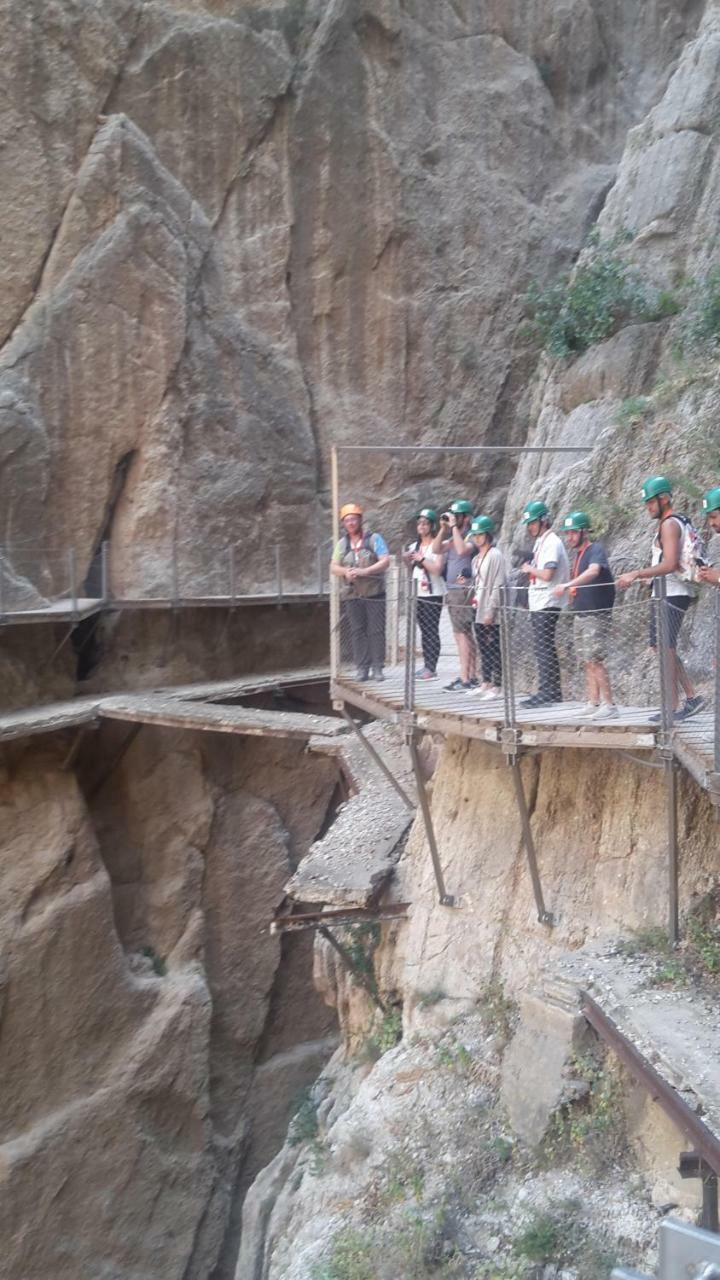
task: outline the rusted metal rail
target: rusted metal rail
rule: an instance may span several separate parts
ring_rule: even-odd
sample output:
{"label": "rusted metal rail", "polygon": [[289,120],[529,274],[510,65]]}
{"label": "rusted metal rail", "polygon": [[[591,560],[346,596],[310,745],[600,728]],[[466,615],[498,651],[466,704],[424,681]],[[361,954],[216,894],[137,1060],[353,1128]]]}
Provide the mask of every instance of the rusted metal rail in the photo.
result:
{"label": "rusted metal rail", "polygon": [[695,1151],[716,1175],[720,1173],[720,1141],[680,1096],[668,1081],[664,1080],[607,1015],[590,995],[583,991],[581,998],[581,1012],[600,1037],[623,1063],[640,1085],[644,1087],[673,1123],[692,1140]]}

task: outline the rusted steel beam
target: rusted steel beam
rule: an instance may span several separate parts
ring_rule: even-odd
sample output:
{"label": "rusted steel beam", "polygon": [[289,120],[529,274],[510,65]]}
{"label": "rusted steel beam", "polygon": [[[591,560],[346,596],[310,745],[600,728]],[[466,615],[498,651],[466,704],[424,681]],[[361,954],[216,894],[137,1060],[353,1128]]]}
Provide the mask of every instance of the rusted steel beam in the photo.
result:
{"label": "rusted steel beam", "polygon": [[582,992],[580,1009],[582,1014],[602,1039],[625,1065],[638,1083],[646,1089],[672,1122],[690,1138],[696,1152],[716,1174],[720,1174],[720,1141],[680,1096],[668,1081],[664,1080],[587,992]]}
{"label": "rusted steel beam", "polygon": [[382,923],[406,917],[409,903],[396,903],[382,908],[339,908],[322,911],[275,917],[270,926],[270,933],[297,932],[314,929],[331,924],[338,926],[372,922]]}

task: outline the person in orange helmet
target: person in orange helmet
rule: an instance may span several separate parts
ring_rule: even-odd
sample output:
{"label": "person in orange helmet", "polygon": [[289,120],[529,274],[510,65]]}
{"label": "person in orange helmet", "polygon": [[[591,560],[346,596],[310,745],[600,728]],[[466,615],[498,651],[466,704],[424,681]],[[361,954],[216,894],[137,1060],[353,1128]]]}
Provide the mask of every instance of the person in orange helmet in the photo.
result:
{"label": "person in orange helmet", "polygon": [[389,551],[380,533],[363,531],[363,508],[351,503],[342,507],[340,516],[343,533],[333,551],[330,569],[332,574],[342,580],[340,590],[343,612],[349,621],[354,662],[357,668],[357,679],[364,682],[371,678],[380,681],[384,679],[383,668],[385,657],[385,574],[389,564]]}

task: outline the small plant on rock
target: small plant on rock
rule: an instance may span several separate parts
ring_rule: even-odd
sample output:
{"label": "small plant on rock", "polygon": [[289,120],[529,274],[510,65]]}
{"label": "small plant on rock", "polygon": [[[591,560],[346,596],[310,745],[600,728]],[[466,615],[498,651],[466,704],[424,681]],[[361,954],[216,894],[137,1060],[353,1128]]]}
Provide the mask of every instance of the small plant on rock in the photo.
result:
{"label": "small plant on rock", "polygon": [[626,324],[664,318],[680,309],[680,303],[667,291],[654,291],[643,283],[637,272],[625,259],[619,250],[633,237],[631,232],[623,232],[603,243],[597,232],[589,239],[587,250],[572,274],[545,288],[532,284],[526,296],[527,336],[554,357],[572,357],[580,354],[594,344],[608,338]]}

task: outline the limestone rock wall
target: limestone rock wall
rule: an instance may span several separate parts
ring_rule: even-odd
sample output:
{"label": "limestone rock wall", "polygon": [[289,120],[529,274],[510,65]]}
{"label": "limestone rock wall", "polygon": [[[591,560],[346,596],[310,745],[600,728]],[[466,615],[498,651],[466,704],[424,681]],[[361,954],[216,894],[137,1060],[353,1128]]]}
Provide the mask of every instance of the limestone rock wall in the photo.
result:
{"label": "limestone rock wall", "polygon": [[1,859],[0,1059],[4,1084],[0,1144],[0,1208],[7,1280],[76,1280],[76,1276],[195,1278],[232,1275],[237,1249],[235,1190],[279,1147],[295,1094],[320,1071],[336,1043],[334,1017],[311,989],[312,953],[307,941],[284,947],[266,931],[290,872],[323,822],[337,779],[332,761],[303,754],[301,746],[278,743],[250,750],[235,742],[207,746],[188,735],[145,728],[119,762],[124,730],[111,726],[96,733],[75,773],[62,768],[68,745],[5,749],[0,770]]}
{"label": "limestone rock wall", "polygon": [[[110,538],[114,590],[168,593],[174,558],[185,594],[223,590],[230,543],[242,549],[243,581],[269,586],[276,542],[283,545],[286,583],[312,580],[326,494],[329,441],[520,441],[527,427],[519,406],[535,358],[513,341],[527,279],[571,262],[613,179],[626,131],[657,101],[683,44],[696,30],[702,4],[651,0],[638,12],[595,0],[438,4],[431,0],[289,0],[283,4],[68,0],[47,4],[4,0],[1,11],[8,143],[0,159],[4,192],[0,385],[0,539],[5,574],[16,592],[45,597],[67,588],[67,548],[74,548],[81,583],[101,539]],[[433,458],[401,467],[379,460],[345,468],[343,488],[368,500],[392,537],[440,473]],[[496,461],[475,471],[472,485],[499,505],[512,469]]]}

